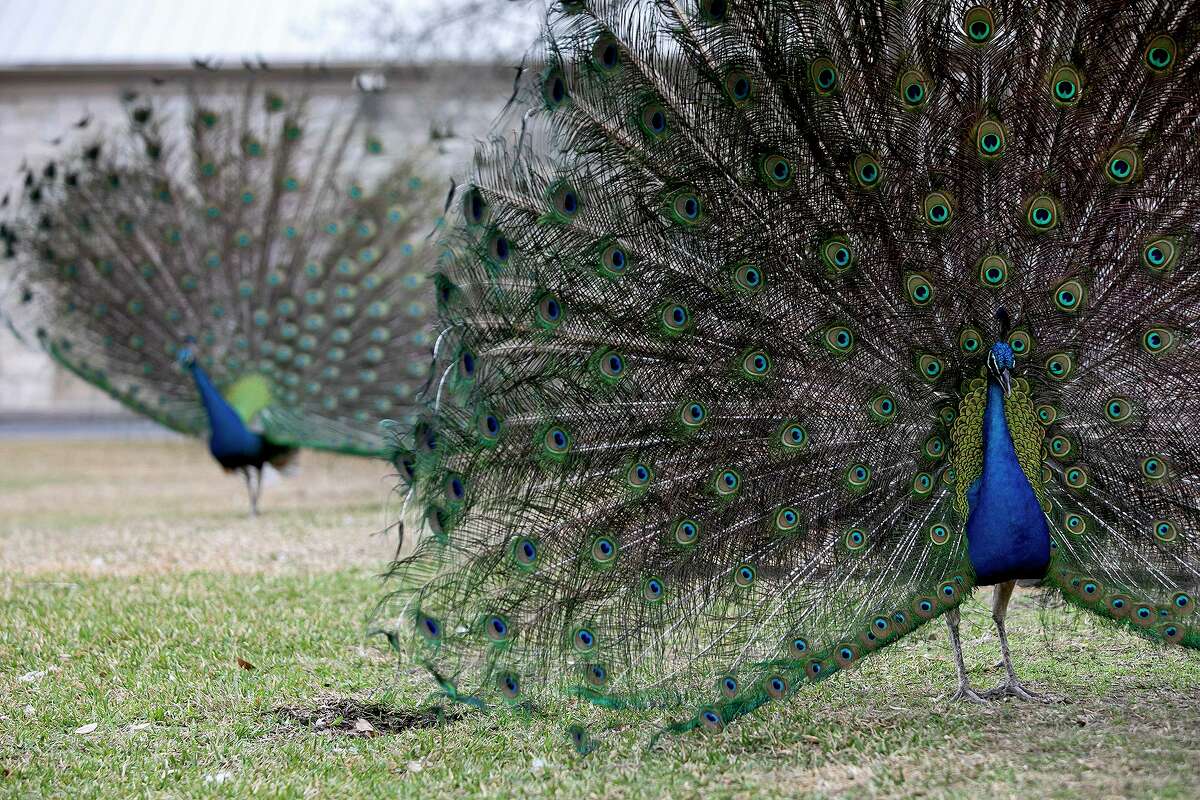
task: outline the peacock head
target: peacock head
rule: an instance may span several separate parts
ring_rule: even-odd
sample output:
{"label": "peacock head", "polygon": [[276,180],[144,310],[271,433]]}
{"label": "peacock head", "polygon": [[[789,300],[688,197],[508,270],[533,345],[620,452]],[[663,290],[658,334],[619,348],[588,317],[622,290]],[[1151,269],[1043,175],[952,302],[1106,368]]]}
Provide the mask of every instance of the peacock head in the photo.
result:
{"label": "peacock head", "polygon": [[184,345],[178,349],[176,356],[177,362],[185,369],[190,369],[196,362],[196,357],[194,349],[195,343],[195,339],[189,336],[185,340]]}
{"label": "peacock head", "polygon": [[1011,392],[1011,371],[1015,366],[1015,357],[1012,349],[1006,341],[996,342],[991,348],[987,360],[987,367],[989,378],[993,380],[1003,388],[1007,397]]}

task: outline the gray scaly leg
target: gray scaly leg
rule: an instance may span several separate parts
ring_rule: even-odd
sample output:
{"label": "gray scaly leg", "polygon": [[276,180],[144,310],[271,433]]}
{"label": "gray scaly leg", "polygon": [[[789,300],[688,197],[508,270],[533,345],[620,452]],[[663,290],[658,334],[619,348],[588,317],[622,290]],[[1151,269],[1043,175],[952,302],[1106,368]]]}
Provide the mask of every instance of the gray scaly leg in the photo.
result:
{"label": "gray scaly leg", "polygon": [[966,672],[959,633],[960,612],[957,607],[948,611],[945,615],[955,659],[959,684],[958,690],[950,698],[950,702],[959,701],[968,701],[981,704],[986,701],[972,689]]}
{"label": "gray scaly leg", "polygon": [[251,517],[256,517],[258,513],[257,508],[257,501],[258,499],[254,484],[252,467],[245,467],[240,470],[245,480],[250,503],[250,513]]}
{"label": "gray scaly leg", "polygon": [[983,693],[982,697],[988,699],[998,699],[1009,696],[1029,701],[1053,703],[1055,699],[1030,692],[1019,682],[1011,662],[1011,655],[1007,640],[1005,621],[1008,605],[1015,586],[1015,580],[995,585],[993,597],[993,618],[999,634],[1002,654],[1002,662],[1006,671],[1006,678],[996,687]]}

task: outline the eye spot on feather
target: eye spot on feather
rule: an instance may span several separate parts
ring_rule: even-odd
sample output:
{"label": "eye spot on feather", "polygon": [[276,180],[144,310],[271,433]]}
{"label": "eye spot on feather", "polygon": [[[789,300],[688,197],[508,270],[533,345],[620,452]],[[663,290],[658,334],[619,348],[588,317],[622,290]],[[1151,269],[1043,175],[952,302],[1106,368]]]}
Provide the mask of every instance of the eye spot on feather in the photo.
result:
{"label": "eye spot on feather", "polygon": [[958,349],[967,355],[975,355],[983,346],[983,337],[976,328],[963,328],[962,332],[958,334]]}
{"label": "eye spot on feather", "polygon": [[710,707],[703,707],[698,713],[698,718],[703,728],[707,731],[714,734],[719,733],[724,730],[724,723],[718,711]]}
{"label": "eye spot on feather", "polygon": [[520,537],[515,540],[511,548],[511,553],[512,557],[517,564],[524,568],[532,568],[538,563],[540,556],[539,546],[535,540],[527,537]]}
{"label": "eye spot on feather", "polygon": [[1010,270],[1010,263],[1005,257],[998,255],[988,255],[980,260],[978,271],[980,283],[986,288],[993,289],[1001,288],[1007,283]]}
{"label": "eye spot on feather", "polygon": [[1190,613],[1194,605],[1190,596],[1185,592],[1177,592],[1172,599],[1172,603],[1177,613]]}
{"label": "eye spot on feather", "polygon": [[803,448],[808,442],[808,436],[804,427],[797,422],[784,423],[779,434],[779,443],[787,450],[798,450]]}
{"label": "eye spot on feather", "polygon": [[574,630],[571,639],[575,650],[584,653],[591,651],[595,647],[596,641],[595,635],[588,627],[581,627]]}
{"label": "eye spot on feather", "polygon": [[675,523],[672,535],[675,542],[680,545],[686,547],[693,545],[699,540],[702,530],[700,523],[692,519],[682,519]]}
{"label": "eye spot on feather", "polygon": [[665,595],[665,586],[661,579],[654,577],[649,577],[643,582],[642,593],[643,599],[647,602],[653,603],[662,600]]}
{"label": "eye spot on feather", "polygon": [[770,358],[764,351],[756,350],[748,353],[741,359],[741,367],[744,377],[753,380],[760,380],[768,376],[772,368],[772,364]]}
{"label": "eye spot on feather", "polygon": [[552,111],[556,110],[566,103],[569,97],[565,80],[560,70],[551,67],[542,77],[542,95],[547,108]]}
{"label": "eye spot on feather", "polygon": [[1086,299],[1086,290],[1082,283],[1079,279],[1073,278],[1060,283],[1053,291],[1053,299],[1057,308],[1065,313],[1077,313],[1083,306]]}
{"label": "eye spot on feather", "polygon": [[569,433],[562,427],[555,425],[549,427],[542,438],[544,451],[549,455],[558,457],[565,456],[570,450],[572,443]]}
{"label": "eye spot on feather", "polygon": [[1120,185],[1127,185],[1136,179],[1141,169],[1140,155],[1134,148],[1127,146],[1118,148],[1109,155],[1106,161],[1105,172],[1106,176],[1110,182]]}
{"label": "eye spot on feather", "polygon": [[510,638],[510,627],[507,621],[502,616],[495,615],[488,618],[485,625],[485,632],[487,637],[494,642],[498,643],[502,643],[506,641]]}
{"label": "eye spot on feather", "polygon": [[806,673],[810,680],[816,680],[824,674],[825,670],[824,664],[818,660],[814,660],[809,662],[806,668]]}
{"label": "eye spot on feather", "polygon": [[1051,454],[1056,458],[1061,460],[1070,458],[1073,454],[1073,444],[1071,440],[1064,435],[1060,434],[1051,438],[1048,447]]}
{"label": "eye spot on feather", "polygon": [[441,640],[442,634],[442,627],[439,621],[430,615],[418,615],[417,622],[417,630],[428,642],[435,643]]}
{"label": "eye spot on feather", "polygon": [[1087,530],[1087,520],[1081,515],[1074,512],[1067,512],[1063,517],[1063,524],[1065,529],[1070,533],[1076,535],[1083,535]]}
{"label": "eye spot on feather", "polygon": [[690,188],[681,188],[672,193],[669,197],[667,207],[669,217],[679,224],[686,226],[693,226],[698,224],[702,221],[704,214],[703,204],[698,194]]}
{"label": "eye spot on feather", "polygon": [[897,412],[896,402],[891,394],[884,392],[872,398],[868,405],[868,410],[871,417],[874,421],[885,424],[894,420]]}
{"label": "eye spot on feather", "polygon": [[736,469],[727,468],[718,471],[714,477],[712,483],[714,489],[719,497],[726,498],[730,498],[735,496],[741,491],[742,485],[742,479],[740,474]]}
{"label": "eye spot on feather", "polygon": [[953,203],[949,194],[941,191],[935,191],[925,196],[922,205],[922,212],[924,220],[931,228],[938,229],[943,228],[949,224],[953,216]]}
{"label": "eye spot on feather", "polygon": [[1140,470],[1143,476],[1150,482],[1160,482],[1169,476],[1169,468],[1166,461],[1160,456],[1152,455],[1144,458],[1140,461]]}
{"label": "eye spot on feather", "polygon": [[929,80],[923,72],[917,69],[909,69],[900,74],[897,84],[897,92],[901,105],[907,110],[913,111],[919,109],[927,103],[929,98]]}
{"label": "eye spot on feather", "polygon": [[929,438],[924,445],[924,455],[928,458],[933,460],[940,459],[945,453],[946,446],[944,440],[940,437],[935,435]]}
{"label": "eye spot on feather", "polygon": [[579,213],[581,205],[578,193],[571,185],[565,182],[558,182],[549,189],[547,195],[551,210],[551,215],[560,221],[566,222],[572,219]]}
{"label": "eye spot on feather", "polygon": [[519,697],[521,692],[520,679],[515,673],[509,672],[503,672],[497,678],[497,690],[509,701],[515,700]]}
{"label": "eye spot on feather", "polygon": [[728,71],[725,78],[724,84],[727,95],[737,107],[743,107],[751,103],[754,97],[756,87],[753,78],[747,71],[736,68]]}
{"label": "eye spot on feather", "polygon": [[663,307],[660,313],[660,321],[668,333],[676,334],[681,333],[690,327],[691,318],[687,307],[681,304],[669,303]]}
{"label": "eye spot on feather", "polygon": [[1180,254],[1180,243],[1176,237],[1166,236],[1157,236],[1146,243],[1142,250],[1142,264],[1154,274],[1164,274],[1169,271],[1177,264]]}
{"label": "eye spot on feather", "polygon": [[664,107],[658,101],[651,101],[642,106],[637,116],[638,126],[647,137],[653,140],[665,139],[669,134],[668,119]]}
{"label": "eye spot on feather", "polygon": [[848,530],[844,537],[844,543],[847,549],[853,552],[858,551],[864,548],[868,542],[868,537],[864,530],[856,527]]}
{"label": "eye spot on feather", "polygon": [[1171,71],[1177,58],[1177,45],[1173,37],[1166,35],[1158,35],[1151,39],[1144,50],[1143,62],[1147,69],[1157,75],[1164,75]]}
{"label": "eye spot on feather", "polygon": [[827,329],[823,337],[823,341],[827,350],[836,355],[848,355],[853,351],[855,344],[855,338],[853,332],[844,325],[834,325]]}
{"label": "eye spot on feather", "polygon": [[837,90],[840,76],[836,66],[830,59],[822,57],[813,60],[809,67],[809,78],[817,95],[823,97],[831,95]]}
{"label": "eye spot on feather", "polygon": [[739,684],[733,676],[727,675],[721,677],[718,681],[718,690],[726,698],[731,699],[737,696],[739,689]]}
{"label": "eye spot on feather", "polygon": [[798,510],[792,507],[782,507],[776,513],[774,519],[774,526],[777,532],[782,533],[792,533],[800,527],[801,518]]}
{"label": "eye spot on feather", "polygon": [[793,184],[795,176],[795,168],[791,160],[781,154],[774,154],[760,157],[757,163],[757,170],[760,178],[768,188],[777,190],[789,188]]}
{"label": "eye spot on feather", "polygon": [[766,285],[765,275],[758,266],[750,264],[737,264],[732,267],[730,273],[735,289],[743,293],[754,294],[760,292]]}
{"label": "eye spot on feather", "polygon": [[1105,413],[1108,420],[1114,423],[1121,423],[1127,421],[1131,416],[1133,412],[1133,404],[1126,398],[1116,397],[1109,400],[1106,404],[1105,409]]}
{"label": "eye spot on feather", "polygon": [[1072,374],[1074,367],[1074,362],[1070,355],[1065,353],[1055,353],[1048,357],[1045,363],[1046,374],[1049,378],[1059,381],[1067,379]]}
{"label": "eye spot on feather", "polygon": [[489,413],[479,415],[476,424],[476,429],[481,439],[488,443],[494,443],[498,440],[501,429],[501,423],[499,419],[496,415]]}
{"label": "eye spot on feather", "polygon": [[837,275],[844,274],[854,267],[855,259],[855,253],[853,247],[845,237],[837,236],[824,242],[820,251],[822,260],[828,271]]}
{"label": "eye spot on feather", "polygon": [[916,497],[921,498],[927,497],[931,494],[933,486],[933,479],[931,474],[926,472],[920,472],[913,478],[912,492]]}
{"label": "eye spot on feather", "polygon": [[799,656],[807,655],[810,648],[808,641],[802,637],[794,637],[789,644],[789,648],[792,655]]}
{"label": "eye spot on feather", "polygon": [[594,368],[603,382],[615,385],[626,373],[626,362],[624,356],[612,349],[601,349],[593,358]]}
{"label": "eye spot on feather", "polygon": [[743,564],[735,569],[733,578],[735,585],[739,588],[748,588],[752,586],[756,578],[756,573],[753,567],[748,564]]}
{"label": "eye spot on feather", "polygon": [[950,580],[941,584],[939,588],[939,595],[944,606],[953,605],[959,601],[960,597],[960,593],[956,584]]}
{"label": "eye spot on feather", "polygon": [[768,695],[773,699],[780,699],[788,692],[789,686],[787,679],[783,676],[779,675],[773,675],[764,680],[764,687]]}
{"label": "eye spot on feather", "polygon": [[1177,529],[1173,522],[1166,520],[1156,520],[1150,524],[1154,537],[1159,541],[1165,543],[1173,542],[1177,536]]}
{"label": "eye spot on feather", "polygon": [[926,620],[931,619],[935,616],[937,609],[937,602],[934,597],[918,597],[913,603],[913,610],[916,615],[922,619]]}
{"label": "eye spot on feather", "polygon": [[710,23],[720,23],[725,21],[727,13],[727,0],[701,0],[699,5],[700,16],[703,21]]}
{"label": "eye spot on feather", "polygon": [[875,188],[882,182],[883,170],[875,156],[868,153],[862,153],[855,157],[851,166],[851,178],[860,189],[870,190]]}
{"label": "eye spot on feather", "polygon": [[1059,225],[1060,213],[1060,208],[1056,199],[1048,194],[1037,194],[1027,200],[1025,206],[1025,222],[1034,233],[1042,233],[1050,231]]}
{"label": "eye spot on feather", "polygon": [[1087,470],[1081,465],[1077,465],[1069,468],[1064,472],[1064,479],[1068,487],[1072,489],[1079,490],[1086,487],[1089,480]]}
{"label": "eye spot on feather", "polygon": [[494,231],[488,239],[487,248],[488,257],[494,266],[499,267],[504,265],[508,262],[511,255],[511,245],[508,239],[500,231]]}
{"label": "eye spot on feather", "polygon": [[976,125],[974,139],[976,150],[980,157],[988,161],[999,159],[1004,153],[1007,143],[1006,139],[1007,135],[1004,126],[997,120],[989,118],[981,121]]}
{"label": "eye spot on feather", "polygon": [[1048,426],[1054,423],[1057,418],[1058,412],[1054,406],[1047,404],[1042,404],[1037,406],[1036,410],[1036,414],[1040,423],[1044,426]]}
{"label": "eye spot on feather", "polygon": [[615,541],[610,536],[598,536],[592,542],[590,549],[590,555],[596,566],[607,567],[615,563],[618,555],[618,549]]}
{"label": "eye spot on feather", "polygon": [[994,38],[995,32],[995,21],[991,11],[986,6],[974,6],[965,12],[962,23],[962,28],[969,42],[976,45],[986,44]]}
{"label": "eye spot on feather", "polygon": [[905,287],[909,302],[916,307],[924,307],[929,305],[934,298],[934,288],[927,276],[915,273],[911,273],[905,277]]}
{"label": "eye spot on feather", "polygon": [[1160,327],[1154,327],[1146,331],[1141,340],[1143,349],[1148,353],[1152,355],[1160,355],[1166,352],[1172,348],[1175,342],[1175,338],[1174,334],[1171,330]]}
{"label": "eye spot on feather", "polygon": [[1083,81],[1081,73],[1074,67],[1068,64],[1064,64],[1057,67],[1051,75],[1050,86],[1051,95],[1054,102],[1061,107],[1071,107],[1078,103],[1082,93]]}
{"label": "eye spot on feather", "polygon": [[546,293],[539,299],[536,312],[537,324],[544,329],[552,330],[558,327],[563,318],[563,312],[561,304],[553,294]]}
{"label": "eye spot on feather", "polygon": [[843,668],[849,667],[853,663],[857,656],[855,649],[850,645],[843,645],[835,651],[835,661]]}
{"label": "eye spot on feather", "polygon": [[592,48],[592,62],[602,74],[611,74],[619,70],[621,66],[621,55],[619,42],[610,34],[605,33],[598,37]]}
{"label": "eye spot on feather", "polygon": [[927,382],[932,383],[941,378],[945,368],[945,362],[940,358],[930,354],[920,354],[916,360],[916,367],[918,375]]}
{"label": "eye spot on feather", "polygon": [[463,200],[463,211],[468,224],[475,226],[485,226],[490,219],[491,210],[482,193],[478,188],[472,187],[465,194]]}
{"label": "eye spot on feather", "polygon": [[846,482],[851,489],[858,490],[864,489],[869,485],[871,477],[871,469],[866,465],[861,463],[851,464],[846,473]]}
{"label": "eye spot on feather", "polygon": [[1028,355],[1032,352],[1034,343],[1033,339],[1027,330],[1019,329],[1011,334],[1009,338],[1009,345],[1013,352],[1015,357],[1020,358]]}
{"label": "eye spot on feather", "polygon": [[691,402],[683,405],[679,413],[679,417],[682,424],[688,428],[698,428],[704,424],[708,417],[708,412],[704,405],[698,402]]}
{"label": "eye spot on feather", "polygon": [[625,479],[628,486],[635,489],[640,489],[648,486],[653,479],[653,472],[646,464],[640,463],[635,463],[625,472]]}

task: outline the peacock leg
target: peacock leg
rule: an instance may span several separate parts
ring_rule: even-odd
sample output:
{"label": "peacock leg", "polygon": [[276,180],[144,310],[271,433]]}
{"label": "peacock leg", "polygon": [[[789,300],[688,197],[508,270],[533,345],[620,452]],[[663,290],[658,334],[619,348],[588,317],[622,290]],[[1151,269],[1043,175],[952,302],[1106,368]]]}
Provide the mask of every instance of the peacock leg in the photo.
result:
{"label": "peacock leg", "polygon": [[250,505],[250,513],[251,517],[257,517],[257,494],[254,485],[253,472],[253,468],[248,466],[241,469],[246,484]]}
{"label": "peacock leg", "polygon": [[959,633],[960,612],[956,607],[946,613],[946,620],[949,630],[950,639],[955,658],[959,686],[956,692],[949,698],[950,702],[962,700],[983,704],[985,701],[970,685],[965,666]]}
{"label": "peacock leg", "polygon": [[1053,698],[1030,692],[1019,682],[1011,662],[1011,655],[1007,640],[1005,621],[1007,610],[1016,582],[1011,581],[995,585],[993,597],[993,618],[998,631],[1001,645],[1002,661],[1007,675],[1000,685],[983,693],[982,697],[988,699],[998,699],[1009,696],[1029,701],[1042,702],[1054,702]]}

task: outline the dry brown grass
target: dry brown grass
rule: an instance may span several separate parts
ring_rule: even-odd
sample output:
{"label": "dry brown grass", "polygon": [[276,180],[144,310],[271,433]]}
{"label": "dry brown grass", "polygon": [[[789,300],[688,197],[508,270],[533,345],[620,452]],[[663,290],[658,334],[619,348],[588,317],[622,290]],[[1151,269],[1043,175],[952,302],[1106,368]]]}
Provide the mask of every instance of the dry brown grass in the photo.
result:
{"label": "dry brown grass", "polygon": [[376,536],[394,517],[399,501],[389,493],[396,483],[390,466],[380,461],[310,452],[301,454],[296,474],[268,477],[258,518],[251,519],[242,478],[222,472],[199,441],[86,441],[72,442],[0,441],[0,572],[114,574],[125,575],[182,571],[208,571],[232,573],[321,571],[356,566],[381,567],[395,550],[392,536]]}

